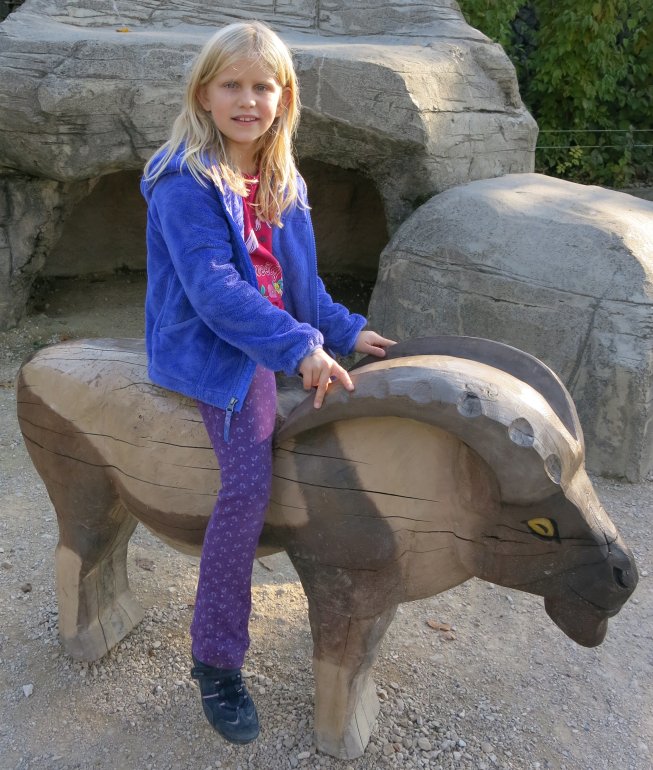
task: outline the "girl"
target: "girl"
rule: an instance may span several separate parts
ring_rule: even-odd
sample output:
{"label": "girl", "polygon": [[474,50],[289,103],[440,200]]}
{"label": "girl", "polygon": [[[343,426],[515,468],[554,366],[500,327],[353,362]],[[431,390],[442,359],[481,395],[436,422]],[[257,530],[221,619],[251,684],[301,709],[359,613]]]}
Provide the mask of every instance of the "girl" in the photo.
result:
{"label": "girl", "polygon": [[147,248],[146,341],[149,377],[156,383],[196,399],[221,469],[221,490],[204,538],[192,631],[193,675],[199,682],[205,714],[213,727],[231,742],[245,743],[255,739],[259,730],[256,710],[239,673],[249,644],[248,625],[251,603],[251,575],[255,551],[270,493],[272,436],[276,411],[275,370],[301,374],[305,389],[317,388],[313,405],[319,409],[331,380],[353,390],[351,378],[323,347],[345,355],[353,350],[383,356],[390,341],[364,328],[366,320],[332,301],[317,274],[315,248],[304,182],[294,166],[291,142],[299,114],[298,87],[289,50],[269,28],[259,23],[237,23],[220,30],[209,40],[193,65],[182,111],[173,125],[171,137],[146,165],[141,189],[148,203]]}

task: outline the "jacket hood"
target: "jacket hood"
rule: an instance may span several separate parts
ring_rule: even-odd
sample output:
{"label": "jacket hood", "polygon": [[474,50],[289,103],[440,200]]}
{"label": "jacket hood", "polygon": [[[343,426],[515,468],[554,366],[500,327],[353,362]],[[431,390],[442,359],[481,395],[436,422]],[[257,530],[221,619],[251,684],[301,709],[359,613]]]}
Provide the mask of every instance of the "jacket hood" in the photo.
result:
{"label": "jacket hood", "polygon": [[[154,181],[148,180],[143,176],[140,183],[140,190],[145,199],[149,203],[154,186],[158,180],[165,176],[181,172],[188,167],[183,158],[185,151],[185,146],[182,145],[168,160],[162,170]],[[151,162],[153,168],[157,168],[167,151],[163,148],[157,151]]]}

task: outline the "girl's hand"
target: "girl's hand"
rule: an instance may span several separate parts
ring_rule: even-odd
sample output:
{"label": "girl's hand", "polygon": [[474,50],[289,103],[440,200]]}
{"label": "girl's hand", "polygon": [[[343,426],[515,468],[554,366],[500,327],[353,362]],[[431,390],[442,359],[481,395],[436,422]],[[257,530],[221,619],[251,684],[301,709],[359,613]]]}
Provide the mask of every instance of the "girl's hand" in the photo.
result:
{"label": "girl's hand", "polygon": [[314,387],[317,388],[314,404],[315,408],[320,408],[323,402],[326,391],[332,379],[339,380],[347,390],[351,391],[355,388],[347,371],[343,368],[321,348],[317,348],[310,354],[304,357],[301,361],[298,370],[303,379],[303,386],[306,391]]}
{"label": "girl's hand", "polygon": [[385,357],[385,348],[395,344],[397,342],[385,338],[373,331],[369,330],[365,330],[360,332],[356,340],[354,350],[361,353],[370,354],[379,357]]}

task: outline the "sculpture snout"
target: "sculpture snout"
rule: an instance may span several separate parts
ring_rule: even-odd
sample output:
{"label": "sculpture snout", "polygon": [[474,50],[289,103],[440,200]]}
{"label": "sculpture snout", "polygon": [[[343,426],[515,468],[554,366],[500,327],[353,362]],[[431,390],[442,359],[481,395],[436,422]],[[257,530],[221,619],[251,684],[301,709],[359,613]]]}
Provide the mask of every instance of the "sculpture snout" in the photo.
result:
{"label": "sculpture snout", "polygon": [[606,539],[607,553],[603,563],[582,566],[573,571],[568,581],[568,586],[576,596],[585,601],[607,617],[611,617],[617,613],[633,592],[638,582],[638,572],[631,552],[619,537],[611,542]]}
{"label": "sculpture snout", "polygon": [[632,554],[628,548],[619,539],[608,545],[608,567],[611,571],[612,583],[612,593],[621,600],[619,606],[625,602],[632,593],[637,585],[639,577],[636,565]]}
{"label": "sculpture snout", "polygon": [[638,581],[638,577],[635,570],[629,569],[625,569],[615,566],[613,569],[614,580],[618,587],[624,590],[631,592],[633,591]]}
{"label": "sculpture snout", "polygon": [[632,554],[619,538],[611,542],[606,539],[607,556],[601,564],[588,564],[573,571],[566,582],[567,592],[556,596],[545,597],[545,607],[548,614],[561,629],[576,642],[584,646],[594,646],[601,643],[607,630],[608,619],[617,614],[634,590],[638,581],[638,573]]}

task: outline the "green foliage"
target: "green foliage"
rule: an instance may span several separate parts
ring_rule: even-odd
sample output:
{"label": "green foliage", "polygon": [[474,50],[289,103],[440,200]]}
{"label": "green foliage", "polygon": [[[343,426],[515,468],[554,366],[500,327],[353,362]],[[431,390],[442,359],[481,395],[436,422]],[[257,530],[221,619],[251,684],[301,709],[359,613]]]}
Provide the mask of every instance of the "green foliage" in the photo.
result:
{"label": "green foliage", "polygon": [[516,66],[522,97],[541,127],[535,166],[543,172],[578,181],[618,186],[653,177],[653,148],[642,146],[653,144],[653,3],[647,0],[541,0],[496,2],[492,0],[461,0],[461,6],[469,21],[502,45]]}
{"label": "green foliage", "polygon": [[24,0],[0,0],[0,21],[4,20],[8,15],[19,7],[23,4]]}
{"label": "green foliage", "polygon": [[482,31],[488,36],[505,47],[509,45],[512,37],[510,24],[515,18],[519,9],[523,4],[523,0],[463,0],[460,4],[467,20],[470,25]]}

